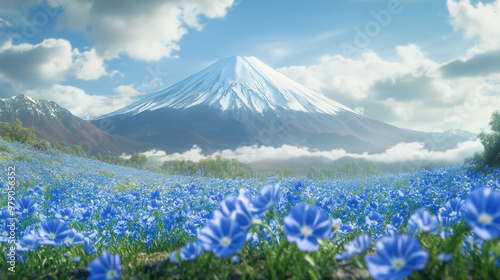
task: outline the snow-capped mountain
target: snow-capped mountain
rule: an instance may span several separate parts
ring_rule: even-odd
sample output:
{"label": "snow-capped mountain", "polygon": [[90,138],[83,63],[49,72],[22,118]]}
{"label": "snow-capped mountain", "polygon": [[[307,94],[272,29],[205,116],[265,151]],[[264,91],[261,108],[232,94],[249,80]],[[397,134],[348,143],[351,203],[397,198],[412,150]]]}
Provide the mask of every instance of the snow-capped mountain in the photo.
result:
{"label": "snow-capped mountain", "polygon": [[128,106],[94,120],[94,124],[103,121],[111,122],[116,129],[114,133],[134,140],[153,143],[159,148],[168,151],[183,151],[197,144],[207,152],[223,149],[234,149],[241,146],[257,145],[278,146],[285,144],[327,150],[342,148],[350,152],[369,152],[382,151],[400,142],[412,142],[423,137],[416,134],[363,116],[341,104],[309,89],[288,78],[254,57],[228,57],[217,62],[171,87],[152,94]]}
{"label": "snow-capped mountain", "polygon": [[110,134],[102,130],[86,121],[75,116],[69,111],[61,107],[56,102],[40,99],[35,99],[25,95],[19,95],[8,98],[0,99],[0,121],[12,123],[16,119],[20,119],[24,127],[34,127],[37,137],[51,141],[63,141],[71,145],[80,145],[87,151],[92,154],[102,153],[120,155],[125,152],[131,153],[135,151],[145,150],[152,147],[149,145],[140,143],[115,135]]}
{"label": "snow-capped mountain", "polygon": [[127,114],[136,115],[145,111],[152,111],[163,108],[186,109],[198,106],[206,106],[213,109],[224,111],[244,110],[262,114],[267,111],[280,110],[314,113],[335,114],[340,111],[355,112],[348,108],[291,80],[284,75],[254,57],[235,57],[222,59],[203,70],[193,75],[179,83],[169,88],[151,95],[144,99],[104,117],[109,117],[121,114]]}

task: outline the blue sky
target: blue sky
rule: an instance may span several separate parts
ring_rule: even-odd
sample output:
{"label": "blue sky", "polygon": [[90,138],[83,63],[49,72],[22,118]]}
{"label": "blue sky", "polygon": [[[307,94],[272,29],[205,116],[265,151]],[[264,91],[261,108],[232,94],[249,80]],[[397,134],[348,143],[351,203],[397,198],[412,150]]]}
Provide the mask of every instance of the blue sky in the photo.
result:
{"label": "blue sky", "polygon": [[430,131],[440,131],[457,128],[476,132],[486,127],[492,111],[500,109],[500,31],[495,26],[500,26],[500,1],[365,0],[339,1],[216,0],[138,1],[128,0],[90,1],[76,0],[22,1],[0,0],[0,99],[23,93],[34,97],[54,100],[82,118],[90,119],[126,106],[147,94],[169,86],[200,70],[219,59],[233,55],[254,56],[293,79],[372,118],[405,128]]}

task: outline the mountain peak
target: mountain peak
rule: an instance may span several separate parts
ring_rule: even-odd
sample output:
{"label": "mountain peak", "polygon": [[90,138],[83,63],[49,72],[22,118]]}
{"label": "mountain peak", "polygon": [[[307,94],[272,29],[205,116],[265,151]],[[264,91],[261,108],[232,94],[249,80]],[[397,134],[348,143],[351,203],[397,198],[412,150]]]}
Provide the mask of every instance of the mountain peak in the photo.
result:
{"label": "mountain peak", "polygon": [[[30,97],[24,94],[20,94],[16,96],[12,96],[11,99],[14,100],[19,101],[23,100],[25,101],[29,101],[33,103],[37,103],[36,99]],[[4,101],[7,99],[3,99]]]}
{"label": "mountain peak", "polygon": [[152,111],[162,108],[185,109],[197,106],[205,106],[222,111],[235,110],[247,110],[262,114],[267,111],[281,110],[330,114],[334,115],[340,111],[347,111],[358,114],[341,104],[334,101],[301,85],[254,57],[231,56],[220,60],[182,81],[170,87],[150,95],[135,103],[112,113],[101,117],[102,118],[123,114],[130,114],[135,115],[145,111]]}

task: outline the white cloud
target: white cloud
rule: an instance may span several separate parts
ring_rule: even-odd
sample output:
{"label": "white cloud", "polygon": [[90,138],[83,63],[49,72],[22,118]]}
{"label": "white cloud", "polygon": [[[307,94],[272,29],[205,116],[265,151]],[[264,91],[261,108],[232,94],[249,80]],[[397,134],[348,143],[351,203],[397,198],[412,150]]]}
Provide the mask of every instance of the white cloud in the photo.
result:
{"label": "white cloud", "polygon": [[54,83],[63,80],[72,67],[73,59],[71,45],[68,41],[61,39],[47,39],[37,45],[28,44],[12,45],[10,41],[0,47],[0,79],[14,84],[39,84]]}
{"label": "white cloud", "polygon": [[[169,1],[153,0],[149,1],[119,0],[98,1],[94,0],[74,0],[63,4],[64,11],[58,18],[60,25],[87,33],[94,43],[98,55],[107,59],[113,58],[123,53],[135,59],[140,59],[150,61],[155,61],[165,57],[171,57],[172,52],[179,49],[178,41],[188,32],[188,28],[199,30],[203,27],[199,19],[201,15],[210,18],[219,18],[225,16],[227,9],[233,5],[234,0],[179,0]],[[53,7],[60,6],[56,0],[48,2]]]}
{"label": "white cloud", "polygon": [[442,64],[432,60],[416,45],[411,44],[406,46],[397,46],[395,49],[400,59],[396,61],[391,61],[380,58],[377,54],[370,50],[365,50],[358,59],[346,58],[340,55],[322,57],[317,65],[305,66],[282,67],[278,70],[292,79],[351,108],[363,108],[362,112],[367,117],[386,122],[404,128],[427,131],[441,131],[449,129],[461,129],[477,132],[483,127],[487,126],[490,114],[497,109],[500,99],[497,88],[492,86],[500,81],[496,75],[491,75],[486,78],[478,77],[462,77],[455,79],[449,79],[442,77],[440,68]]}
{"label": "white cloud", "polygon": [[478,37],[481,39],[482,43],[481,47],[489,49],[500,47],[500,29],[497,27],[500,26],[500,0],[496,0],[490,3],[484,3],[480,1],[474,6],[469,0],[448,0],[447,3],[448,10],[451,18],[451,23],[455,30],[463,29],[465,33],[466,38],[474,38]]}
{"label": "white cloud", "polygon": [[104,65],[103,60],[99,57],[98,57],[94,48],[91,49],[91,50],[81,53],[75,48],[74,53],[77,58],[74,63],[76,69],[75,78],[83,80],[95,80],[107,74]]}
{"label": "white cloud", "polygon": [[183,153],[168,154],[163,151],[153,150],[143,153],[154,161],[159,162],[177,160],[187,160],[196,162],[209,156],[213,158],[220,154],[223,158],[236,159],[243,163],[252,164],[264,161],[280,161],[295,160],[301,158],[312,158],[326,162],[331,162],[344,157],[350,157],[358,159],[363,159],[374,162],[387,163],[407,162],[411,163],[420,162],[444,162],[452,164],[458,164],[462,163],[464,158],[471,156],[476,152],[482,151],[483,147],[479,141],[469,141],[460,143],[455,148],[444,151],[430,151],[425,149],[423,143],[400,143],[388,149],[383,153],[373,154],[364,153],[360,154],[348,153],[342,149],[336,149],[328,151],[318,151],[307,148],[284,145],[280,147],[252,146],[248,146],[240,147],[235,150],[226,150],[218,151],[210,155],[204,155],[202,149],[196,146],[189,150]]}
{"label": "white cloud", "polygon": [[73,114],[84,119],[92,119],[114,111],[130,104],[134,102],[141,97],[141,93],[134,89],[133,85],[123,85],[114,89],[117,94],[105,96],[87,94],[84,90],[71,86],[66,86],[57,84],[48,88],[33,90],[27,90],[25,94],[36,98],[52,100],[62,107],[67,109]]}
{"label": "white cloud", "polygon": [[14,45],[9,41],[0,46],[0,81],[7,82],[18,88],[22,89],[36,87],[42,85],[51,85],[64,80],[69,76],[74,75],[77,79],[88,80],[97,79],[106,74],[102,60],[96,54],[94,49],[81,53],[76,49],[72,49],[71,43],[67,40],[50,38],[44,40],[38,44],[22,43],[24,44]]}
{"label": "white cloud", "polygon": [[319,64],[310,66],[298,66],[284,67],[277,70],[314,90],[321,92],[326,89],[334,88],[335,90],[358,99],[367,98],[370,87],[378,80],[395,76],[402,73],[409,73],[423,67],[428,68],[435,67],[435,63],[427,59],[421,50],[414,45],[396,47],[397,52],[404,62],[393,62],[381,59],[375,52],[368,50],[362,53],[360,59],[356,59],[346,58],[341,55],[329,56],[325,56],[321,57]]}

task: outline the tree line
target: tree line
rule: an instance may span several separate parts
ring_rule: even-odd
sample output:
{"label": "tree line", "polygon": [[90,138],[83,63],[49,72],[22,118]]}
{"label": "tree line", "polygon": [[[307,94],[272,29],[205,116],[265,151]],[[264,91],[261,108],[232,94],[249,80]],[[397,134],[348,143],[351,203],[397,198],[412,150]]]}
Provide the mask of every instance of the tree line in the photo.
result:
{"label": "tree line", "polygon": [[226,159],[219,155],[214,158],[209,157],[196,162],[182,160],[164,161],[161,168],[166,174],[176,174],[190,176],[202,176],[224,178],[250,178],[256,176],[257,172],[249,166],[243,164],[237,160]]}

